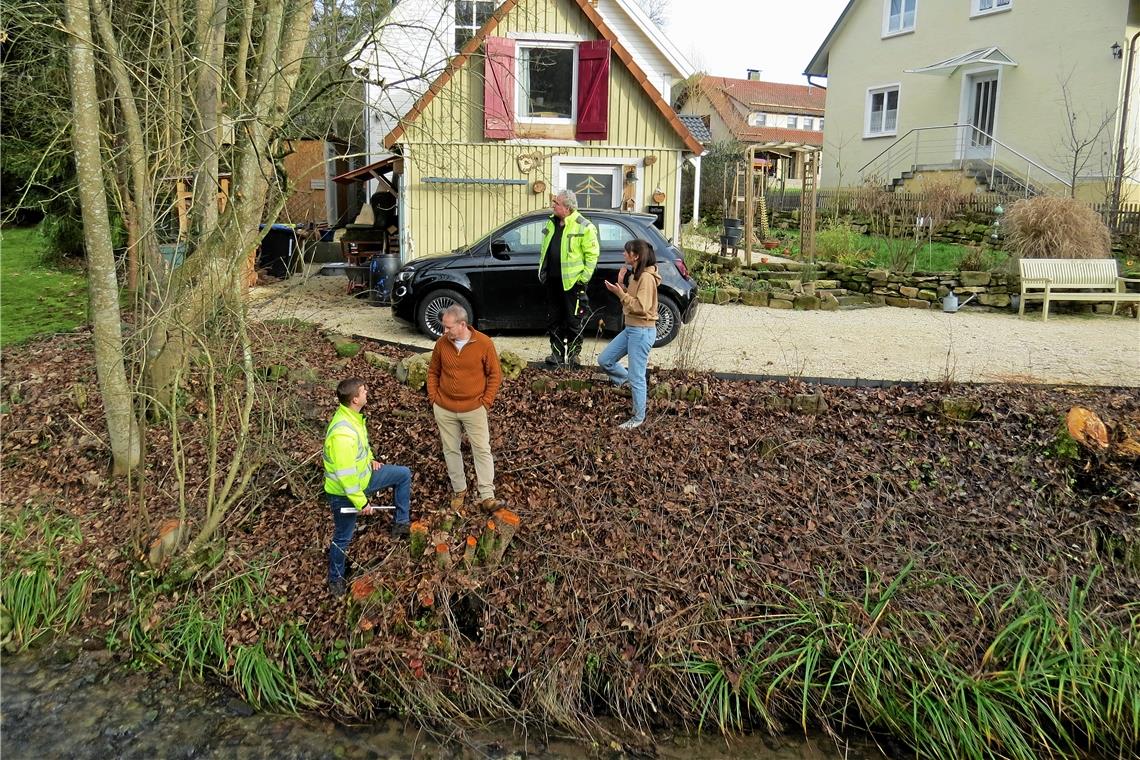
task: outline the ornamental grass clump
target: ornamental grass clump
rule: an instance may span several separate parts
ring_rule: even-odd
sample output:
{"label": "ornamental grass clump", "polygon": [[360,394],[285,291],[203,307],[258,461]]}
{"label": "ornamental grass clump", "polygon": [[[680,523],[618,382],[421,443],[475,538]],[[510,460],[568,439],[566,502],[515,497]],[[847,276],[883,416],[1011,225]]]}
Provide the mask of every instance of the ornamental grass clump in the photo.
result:
{"label": "ornamental grass clump", "polygon": [[1006,217],[1006,248],[1019,258],[1099,259],[1112,257],[1110,232],[1098,213],[1086,205],[1071,198],[1050,196],[1040,196],[1021,200],[1013,204]]}

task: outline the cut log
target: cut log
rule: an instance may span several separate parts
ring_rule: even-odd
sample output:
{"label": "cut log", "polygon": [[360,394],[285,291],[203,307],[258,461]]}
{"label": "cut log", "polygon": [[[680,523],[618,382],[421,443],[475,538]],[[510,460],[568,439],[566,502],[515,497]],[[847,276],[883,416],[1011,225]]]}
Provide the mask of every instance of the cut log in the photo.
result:
{"label": "cut log", "polygon": [[520,526],[520,518],[512,511],[504,508],[496,511],[493,516],[497,522],[498,539],[494,548],[492,563],[497,565],[502,558],[509,544]]}
{"label": "cut log", "polygon": [[451,559],[450,548],[447,543],[438,543],[435,547],[436,564],[442,569],[447,569],[451,567]]}
{"label": "cut log", "polygon": [[1070,435],[1079,443],[1089,448],[1104,449],[1108,447],[1108,433],[1104,424],[1094,412],[1088,409],[1080,407],[1074,407],[1069,410],[1066,420],[1066,424]]}
{"label": "cut log", "polygon": [[497,541],[497,528],[494,518],[487,521],[485,528],[478,541],[477,554],[477,558],[485,562],[489,561],[493,555]]}
{"label": "cut log", "polygon": [[477,562],[476,558],[477,540],[474,536],[468,535],[466,539],[463,560],[465,565],[469,568],[474,567]]}
{"label": "cut log", "polygon": [[414,521],[410,527],[410,553],[413,560],[416,560],[422,557],[428,545],[428,538],[429,528],[426,522],[422,521]]}

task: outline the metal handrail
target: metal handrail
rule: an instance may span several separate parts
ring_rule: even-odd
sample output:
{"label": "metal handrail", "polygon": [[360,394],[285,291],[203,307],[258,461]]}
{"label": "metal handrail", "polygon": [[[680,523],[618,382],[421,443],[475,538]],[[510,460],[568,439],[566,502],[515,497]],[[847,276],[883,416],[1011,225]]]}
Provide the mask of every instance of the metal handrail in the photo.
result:
{"label": "metal handrail", "polygon": [[[1071,183],[1048,168],[1002,142],[993,136],[978,128],[971,125],[953,124],[913,128],[901,137],[897,139],[859,169],[859,174],[863,175],[868,168],[900,146],[913,135],[915,140],[915,156],[917,160],[918,142],[918,133],[939,130],[956,130],[969,129],[989,140],[991,145],[997,145],[1026,162],[1029,167],[1035,167],[1051,177],[1068,189],[1072,189]],[[996,163],[995,151],[991,148],[990,160]],[[960,157],[955,160],[969,160]]]}

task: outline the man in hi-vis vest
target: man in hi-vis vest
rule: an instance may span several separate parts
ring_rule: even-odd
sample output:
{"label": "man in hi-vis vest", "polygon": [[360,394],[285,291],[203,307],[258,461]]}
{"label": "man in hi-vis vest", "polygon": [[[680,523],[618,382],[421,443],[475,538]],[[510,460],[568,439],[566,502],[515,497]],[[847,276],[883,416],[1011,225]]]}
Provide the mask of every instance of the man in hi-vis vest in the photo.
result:
{"label": "man in hi-vis vest", "polygon": [[552,215],[547,222],[538,265],[538,278],[545,287],[548,309],[548,330],[552,354],[545,359],[546,363],[553,366],[565,365],[578,366],[582,343],[582,336],[590,311],[586,288],[594,272],[600,252],[597,230],[594,224],[580,214],[575,194],[566,188],[555,193],[551,198]]}
{"label": "man in hi-vis vest", "polygon": [[394,492],[395,518],[391,531],[392,537],[401,538],[409,536],[411,473],[407,467],[382,464],[374,459],[369,443],[365,419],[360,413],[367,400],[368,388],[360,378],[348,378],[338,383],[337,394],[340,403],[327,428],[324,446],[324,491],[332,513],[334,529],[328,560],[328,582],[331,593],[342,594],[345,589],[345,569],[348,546],[354,533],[357,516],[374,514],[385,508],[368,505],[368,497],[382,489],[392,488]]}

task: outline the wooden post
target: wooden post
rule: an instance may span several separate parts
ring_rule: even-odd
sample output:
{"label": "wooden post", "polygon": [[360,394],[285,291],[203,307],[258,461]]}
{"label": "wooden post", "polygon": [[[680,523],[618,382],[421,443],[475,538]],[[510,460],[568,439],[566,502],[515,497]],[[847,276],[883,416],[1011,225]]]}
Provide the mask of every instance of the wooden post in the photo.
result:
{"label": "wooden post", "polygon": [[746,265],[750,266],[752,262],[752,252],[754,240],[754,161],[755,153],[754,146],[749,146],[746,152],[745,181],[745,212],[744,233],[745,255]]}

